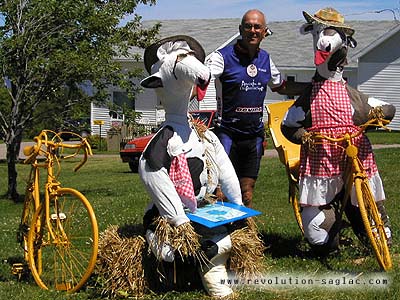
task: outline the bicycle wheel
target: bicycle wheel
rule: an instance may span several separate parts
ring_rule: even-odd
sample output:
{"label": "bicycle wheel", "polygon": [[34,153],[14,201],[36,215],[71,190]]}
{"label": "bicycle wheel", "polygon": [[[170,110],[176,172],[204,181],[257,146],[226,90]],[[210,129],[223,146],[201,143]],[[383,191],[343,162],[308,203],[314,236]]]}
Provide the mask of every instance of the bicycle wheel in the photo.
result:
{"label": "bicycle wheel", "polygon": [[17,230],[17,241],[20,245],[23,251],[24,262],[17,262],[13,263],[12,268],[12,273],[20,278],[30,273],[28,262],[28,236],[29,230],[35,211],[35,204],[33,192],[33,185],[28,183],[25,194],[24,202],[24,206],[22,212],[20,223]]}
{"label": "bicycle wheel", "polygon": [[46,215],[45,208],[42,206],[37,210],[34,216],[28,238],[28,248],[29,264],[34,278],[36,282],[41,288],[46,289],[64,290],[70,292],[74,292],[78,290],[83,286],[90,276],[95,266],[98,248],[98,227],[94,212],[88,200],[79,192],[73,189],[65,188],[60,188],[50,196],[49,219],[46,219]]}
{"label": "bicycle wheel", "polygon": [[366,232],[377,260],[384,271],[389,270],[392,266],[392,262],[387,242],[387,238],[383,222],[380,215],[368,182],[360,178],[356,178],[354,182],[359,208]]}
{"label": "bicycle wheel", "polygon": [[298,186],[294,183],[289,183],[289,202],[291,203],[296,221],[297,221],[298,226],[304,236],[304,230],[302,222],[301,211],[301,209],[298,198]]}
{"label": "bicycle wheel", "polygon": [[27,239],[30,226],[35,212],[35,208],[34,197],[32,191],[28,187],[25,194],[24,205],[22,214],[21,219],[17,233],[17,239],[18,241],[21,245],[24,250],[25,255],[23,255],[27,258],[26,254],[28,249],[27,246]]}

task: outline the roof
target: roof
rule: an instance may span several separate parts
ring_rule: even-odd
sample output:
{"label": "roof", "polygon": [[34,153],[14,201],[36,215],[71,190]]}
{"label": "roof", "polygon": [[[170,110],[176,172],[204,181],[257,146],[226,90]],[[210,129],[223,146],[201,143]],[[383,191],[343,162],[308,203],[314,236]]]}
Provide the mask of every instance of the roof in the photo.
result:
{"label": "roof", "polygon": [[[230,18],[232,19],[200,19],[166,20],[160,20],[161,25],[160,34],[159,33],[160,38],[179,34],[183,34],[191,36],[197,40],[203,47],[206,53],[209,54],[223,44],[238,32],[240,21],[240,19]],[[155,23],[157,21],[146,21],[142,24],[147,27]]]}
{"label": "roof", "polygon": [[395,26],[390,29],[385,33],[381,36],[379,37],[371,43],[367,44],[366,47],[357,50],[359,51],[354,55],[358,58],[369,52],[378,46],[383,42],[389,39],[400,31],[400,26]]}
{"label": "roof", "polygon": [[[281,68],[315,68],[313,61],[313,48],[311,35],[301,35],[299,30],[304,21],[287,21],[283,22],[269,22],[268,27],[273,31],[273,35],[268,37],[262,42],[261,47],[269,52],[274,63]],[[176,20],[144,21],[143,26],[148,27],[159,21],[161,24],[159,38],[180,34],[183,34],[191,36],[200,42],[205,50],[207,55],[237,35],[240,22],[239,18],[230,18],[228,19],[198,19]],[[362,49],[367,49],[377,41],[382,42],[382,40],[391,36],[385,33],[400,30],[400,23],[395,21],[348,21],[346,23],[355,29],[354,37],[358,44],[356,48],[349,50],[348,62],[350,67],[357,67],[357,58],[361,54],[366,54]],[[139,50],[135,48],[134,52],[143,53],[143,49]]]}

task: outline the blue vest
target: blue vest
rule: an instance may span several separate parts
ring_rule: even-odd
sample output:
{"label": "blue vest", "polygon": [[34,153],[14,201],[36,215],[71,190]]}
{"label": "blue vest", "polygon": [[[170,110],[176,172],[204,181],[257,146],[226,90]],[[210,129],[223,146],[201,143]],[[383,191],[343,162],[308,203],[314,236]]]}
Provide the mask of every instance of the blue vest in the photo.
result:
{"label": "blue vest", "polygon": [[262,121],[263,113],[264,100],[267,90],[267,83],[271,80],[270,60],[269,55],[265,50],[260,50],[252,60],[245,54],[236,49],[234,45],[231,45],[218,50],[224,59],[224,70],[222,74],[219,78],[222,86],[222,103],[219,103],[219,111],[221,119],[220,126],[234,133],[251,134],[259,134],[264,131],[263,119]]}

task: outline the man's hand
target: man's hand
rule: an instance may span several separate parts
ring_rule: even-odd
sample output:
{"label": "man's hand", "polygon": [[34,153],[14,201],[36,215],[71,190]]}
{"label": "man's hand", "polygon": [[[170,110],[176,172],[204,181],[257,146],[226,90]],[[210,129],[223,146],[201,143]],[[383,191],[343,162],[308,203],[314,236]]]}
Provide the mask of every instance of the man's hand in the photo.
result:
{"label": "man's hand", "polygon": [[302,94],[311,84],[310,82],[304,82],[286,81],[284,80],[280,86],[274,89],[272,89],[272,91],[277,92],[282,95],[294,96],[298,96]]}

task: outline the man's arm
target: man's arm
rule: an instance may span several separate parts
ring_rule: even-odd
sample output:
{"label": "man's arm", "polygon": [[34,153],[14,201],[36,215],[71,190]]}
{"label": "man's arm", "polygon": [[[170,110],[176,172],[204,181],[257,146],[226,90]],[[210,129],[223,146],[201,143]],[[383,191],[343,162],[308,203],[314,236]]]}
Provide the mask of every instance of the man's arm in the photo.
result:
{"label": "man's arm", "polygon": [[301,95],[305,90],[306,88],[310,86],[311,82],[306,82],[286,81],[284,80],[281,85],[275,88],[271,88],[272,91],[278,93],[282,95],[297,96]]}
{"label": "man's arm", "polygon": [[279,94],[291,96],[297,96],[302,95],[304,91],[307,87],[311,86],[311,82],[299,82],[287,81],[282,78],[282,75],[271,59],[270,60],[270,65],[271,75],[272,77],[268,85],[271,89],[274,92],[278,92]]}
{"label": "man's arm", "polygon": [[218,51],[214,51],[209,57],[205,63],[206,66],[208,66],[211,72],[211,77],[215,79],[216,78],[217,78],[223,73],[224,67],[224,61],[222,56]]}

